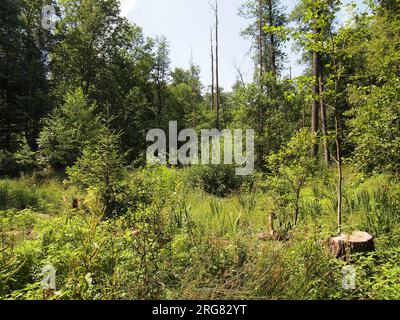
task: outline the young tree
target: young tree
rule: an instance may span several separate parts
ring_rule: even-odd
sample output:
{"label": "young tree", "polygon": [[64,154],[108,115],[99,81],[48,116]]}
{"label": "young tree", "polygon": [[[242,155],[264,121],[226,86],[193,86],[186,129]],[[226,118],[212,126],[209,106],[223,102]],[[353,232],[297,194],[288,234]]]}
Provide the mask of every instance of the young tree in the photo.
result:
{"label": "young tree", "polygon": [[51,114],[43,120],[43,129],[40,133],[38,140],[38,146],[37,159],[39,164],[45,167],[62,168],[71,165],[82,155],[83,149],[97,140],[97,136],[101,129],[99,117],[95,115],[96,104],[90,104],[82,89],[80,88],[66,94],[64,104],[55,108]]}
{"label": "young tree", "polygon": [[125,209],[123,204],[125,200],[123,194],[121,183],[124,171],[124,158],[121,153],[119,139],[120,135],[113,132],[105,128],[97,136],[96,142],[87,146],[83,151],[82,155],[73,166],[66,169],[71,183],[85,189],[92,187],[98,191],[101,202],[104,207],[104,212],[107,217],[111,217],[123,213]]}
{"label": "young tree", "polygon": [[316,135],[305,129],[302,129],[294,134],[290,141],[277,153],[272,153],[267,159],[267,160],[275,178],[276,179],[272,185],[278,189],[282,179],[288,181],[293,192],[293,197],[291,198],[293,202],[293,222],[292,226],[297,226],[300,208],[299,204],[301,192],[307,181],[316,172],[316,163],[315,159],[309,157],[309,152],[311,145],[316,141]]}

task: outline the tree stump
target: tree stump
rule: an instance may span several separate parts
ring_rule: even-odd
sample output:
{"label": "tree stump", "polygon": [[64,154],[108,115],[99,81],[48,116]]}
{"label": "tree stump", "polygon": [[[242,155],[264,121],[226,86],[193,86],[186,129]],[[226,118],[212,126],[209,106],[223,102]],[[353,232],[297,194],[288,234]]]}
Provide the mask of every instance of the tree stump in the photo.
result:
{"label": "tree stump", "polygon": [[338,258],[345,256],[348,252],[349,254],[355,253],[370,252],[375,250],[374,240],[373,236],[365,232],[360,231],[356,231],[349,235],[344,234],[332,237],[328,240],[330,251]]}

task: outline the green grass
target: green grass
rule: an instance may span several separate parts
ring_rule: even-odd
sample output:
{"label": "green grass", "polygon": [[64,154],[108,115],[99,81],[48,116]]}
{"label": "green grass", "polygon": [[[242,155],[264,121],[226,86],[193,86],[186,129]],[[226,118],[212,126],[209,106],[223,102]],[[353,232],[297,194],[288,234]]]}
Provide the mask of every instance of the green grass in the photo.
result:
{"label": "green grass", "polygon": [[[42,267],[50,262],[57,270],[57,299],[327,299],[389,299],[398,297],[398,270],[400,237],[399,206],[399,182],[385,176],[365,177],[346,169],[344,220],[346,230],[364,229],[376,235],[376,253],[366,256],[354,257],[353,262],[358,271],[358,288],[352,292],[341,288],[341,268],[346,262],[331,257],[324,242],[336,229],[334,174],[328,179],[317,179],[301,191],[300,222],[287,242],[259,241],[256,234],[268,230],[268,216],[274,207],[275,198],[262,186],[262,181],[251,190],[233,193],[222,199],[186,184],[187,172],[164,168],[143,170],[126,178],[137,201],[144,201],[142,206],[136,206],[124,216],[106,220],[98,213],[102,210],[94,192],[84,198],[87,209],[73,210],[69,200],[78,193],[74,188],[65,186],[55,178],[36,184],[28,177],[18,180],[0,180],[0,187],[0,235],[1,243],[0,274],[1,278],[0,297],[14,299],[41,299],[40,283]],[[94,282],[88,283],[87,278],[92,278]]]}

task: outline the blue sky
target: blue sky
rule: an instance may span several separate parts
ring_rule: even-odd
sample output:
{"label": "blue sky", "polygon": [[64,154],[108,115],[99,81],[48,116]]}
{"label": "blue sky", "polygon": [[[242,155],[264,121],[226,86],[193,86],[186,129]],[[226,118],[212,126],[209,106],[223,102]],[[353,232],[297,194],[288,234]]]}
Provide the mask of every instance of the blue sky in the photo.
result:
{"label": "blue sky", "polygon": [[[210,28],[213,24],[214,20],[207,0],[121,0],[121,13],[131,21],[142,27],[145,35],[153,37],[163,34],[167,38],[170,48],[172,67],[188,67],[190,58],[193,51],[193,60],[201,69],[201,79],[204,85],[211,84],[210,49]],[[238,16],[238,9],[245,0],[219,0],[220,4],[220,85],[228,91],[237,79],[236,67],[240,69],[246,81],[251,81],[253,73],[254,65],[249,52],[251,42],[242,38],[239,33],[249,22]],[[286,74],[290,64],[293,76],[300,75],[304,67],[297,64],[298,54],[292,50],[289,43],[287,50],[288,59]],[[282,0],[282,4],[287,8],[288,12],[293,9],[297,1]],[[346,13],[342,12],[339,17],[341,21],[345,20]],[[361,4],[363,0],[355,0],[356,3]],[[350,0],[345,0],[344,2],[349,4]]]}

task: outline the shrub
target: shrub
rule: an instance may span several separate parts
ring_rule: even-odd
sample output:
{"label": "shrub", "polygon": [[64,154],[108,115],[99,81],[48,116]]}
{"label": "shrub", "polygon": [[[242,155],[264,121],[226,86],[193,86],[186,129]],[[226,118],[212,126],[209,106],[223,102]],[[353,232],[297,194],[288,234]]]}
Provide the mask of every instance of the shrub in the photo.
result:
{"label": "shrub", "polygon": [[4,209],[9,208],[21,209],[30,208],[40,208],[41,200],[41,195],[34,186],[28,186],[18,180],[14,181],[10,180],[2,180],[0,183],[0,208]]}
{"label": "shrub", "polygon": [[44,119],[44,126],[38,138],[38,146],[37,159],[39,164],[44,167],[63,168],[71,165],[82,155],[83,149],[96,142],[97,136],[102,129],[99,117],[95,115],[96,105],[89,103],[82,90],[79,88],[74,91],[67,93],[65,97],[65,103],[54,110],[51,115]]}
{"label": "shrub", "polygon": [[245,182],[250,183],[252,177],[237,176],[235,172],[235,166],[231,165],[213,165],[205,166],[201,165],[189,169],[187,180],[188,178],[192,185],[193,186],[199,188],[210,194],[217,196],[222,197],[226,196],[234,192],[239,191]]}
{"label": "shrub", "polygon": [[105,208],[105,214],[109,217],[120,214],[126,211],[124,191],[124,185],[120,183],[124,174],[123,165],[124,167],[124,157],[120,154],[119,143],[119,135],[105,129],[98,137],[97,142],[85,148],[82,155],[77,161],[74,166],[67,168],[67,173],[71,183],[76,185],[84,189],[91,187],[95,187],[99,191],[101,200]]}

